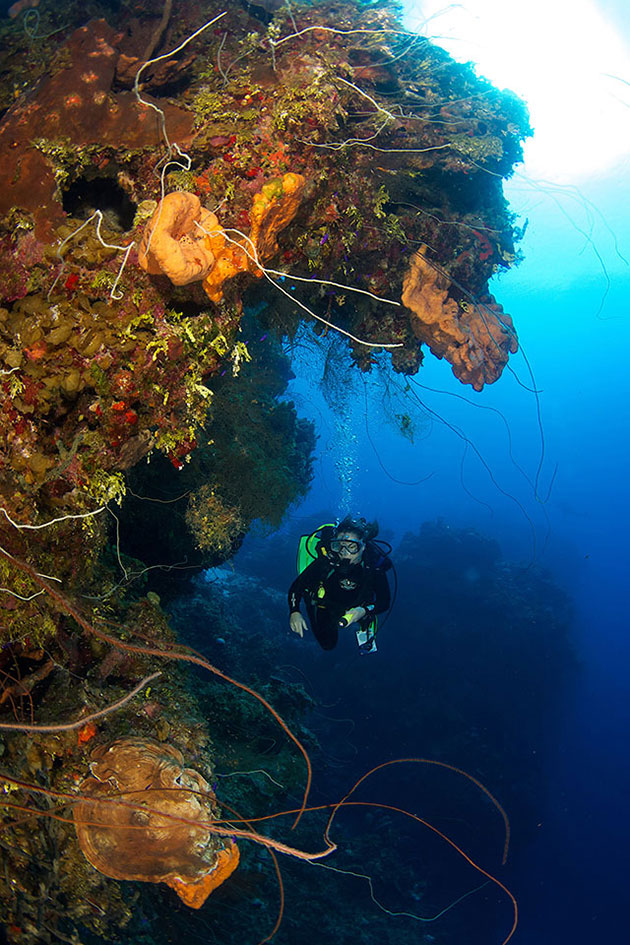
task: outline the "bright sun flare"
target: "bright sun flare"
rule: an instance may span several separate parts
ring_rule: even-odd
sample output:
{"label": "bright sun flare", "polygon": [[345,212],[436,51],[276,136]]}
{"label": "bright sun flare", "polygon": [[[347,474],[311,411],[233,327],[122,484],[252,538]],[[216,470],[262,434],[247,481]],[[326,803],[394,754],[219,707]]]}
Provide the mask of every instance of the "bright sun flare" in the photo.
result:
{"label": "bright sun flare", "polygon": [[473,0],[448,6],[434,0],[404,0],[406,27],[428,36],[458,60],[474,62],[478,72],[499,87],[513,90],[528,103],[534,135],[525,146],[526,170],[530,175],[549,178],[565,183],[577,181],[605,171],[630,152],[630,46],[592,0]]}

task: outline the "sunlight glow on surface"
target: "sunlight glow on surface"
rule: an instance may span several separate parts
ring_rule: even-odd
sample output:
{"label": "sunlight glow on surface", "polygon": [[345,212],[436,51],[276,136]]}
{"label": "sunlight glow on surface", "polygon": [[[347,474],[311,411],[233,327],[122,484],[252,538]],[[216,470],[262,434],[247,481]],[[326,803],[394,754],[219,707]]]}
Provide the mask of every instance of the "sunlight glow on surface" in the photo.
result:
{"label": "sunlight glow on surface", "polygon": [[464,3],[445,5],[435,0],[404,0],[405,26],[429,37],[459,61],[476,63],[476,71],[499,87],[512,90],[527,102],[534,135],[525,145],[526,170],[530,175],[543,176],[561,182],[575,182],[608,169],[630,152],[630,44],[593,0],[468,0]]}

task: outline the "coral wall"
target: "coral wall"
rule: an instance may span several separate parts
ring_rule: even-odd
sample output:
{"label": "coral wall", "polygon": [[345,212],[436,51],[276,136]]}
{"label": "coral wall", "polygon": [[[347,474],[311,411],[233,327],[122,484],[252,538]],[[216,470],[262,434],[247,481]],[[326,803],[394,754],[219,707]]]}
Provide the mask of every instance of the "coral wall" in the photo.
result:
{"label": "coral wall", "polygon": [[[309,484],[314,433],[281,398],[289,371],[279,347],[306,320],[319,331],[339,331],[346,337],[358,369],[369,370],[376,357],[390,358],[392,370],[412,374],[420,369],[425,345],[477,389],[496,380],[517,344],[512,322],[487,292],[492,275],[514,263],[516,230],[501,191],[530,132],[523,103],[479,78],[426,39],[404,33],[390,4],[327,0],[315,4],[166,2],[160,15],[148,0],[125,4],[70,0],[62,5],[44,4],[0,25],[4,61],[0,108],[0,644],[0,723],[30,726],[43,719],[81,720],[100,706],[118,702],[157,665],[121,644],[143,640],[156,655],[175,645],[156,590],[165,594],[179,576],[228,559],[255,519],[274,527]],[[87,749],[134,731],[146,738],[171,739],[195,763],[210,737],[181,676],[170,667],[159,684],[146,685],[141,709],[131,702],[82,734],[6,734],[5,758],[16,782],[4,781],[23,808],[34,800],[17,782],[35,777],[45,790],[67,790],[87,776]],[[74,853],[59,872],[59,851],[69,832],[44,820],[13,834],[9,870],[13,883],[2,889],[3,916],[18,929],[24,943],[38,941],[37,916],[48,902],[48,923],[68,940],[81,928],[106,939],[132,916],[134,895],[112,882],[107,914],[89,904],[102,887]],[[23,855],[38,867],[22,882]]]}

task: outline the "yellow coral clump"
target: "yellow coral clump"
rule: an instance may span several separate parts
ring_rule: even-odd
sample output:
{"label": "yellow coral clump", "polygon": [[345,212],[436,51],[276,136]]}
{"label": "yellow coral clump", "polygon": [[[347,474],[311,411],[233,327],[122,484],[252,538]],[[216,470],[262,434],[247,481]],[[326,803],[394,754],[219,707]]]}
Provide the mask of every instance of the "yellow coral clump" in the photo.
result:
{"label": "yellow coral clump", "polygon": [[227,504],[215,493],[210,485],[205,484],[190,496],[185,516],[187,525],[195,540],[196,545],[201,551],[222,554],[229,552],[235,542],[245,530],[245,522],[238,508]]}

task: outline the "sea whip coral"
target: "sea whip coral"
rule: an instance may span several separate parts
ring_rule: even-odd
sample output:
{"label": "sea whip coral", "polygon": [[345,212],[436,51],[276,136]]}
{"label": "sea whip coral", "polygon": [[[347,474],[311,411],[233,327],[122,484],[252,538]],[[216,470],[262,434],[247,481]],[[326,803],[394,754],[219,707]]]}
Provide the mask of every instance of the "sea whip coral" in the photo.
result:
{"label": "sea whip coral", "polygon": [[426,260],[424,247],[412,256],[403,284],[402,302],[412,311],[411,325],[416,337],[428,346],[436,357],[445,359],[451,364],[454,375],[462,382],[471,384],[475,390],[480,391],[486,383],[492,383],[499,378],[510,354],[518,351],[518,344],[511,317],[489,296],[475,303],[459,303],[449,296],[448,278]]}

